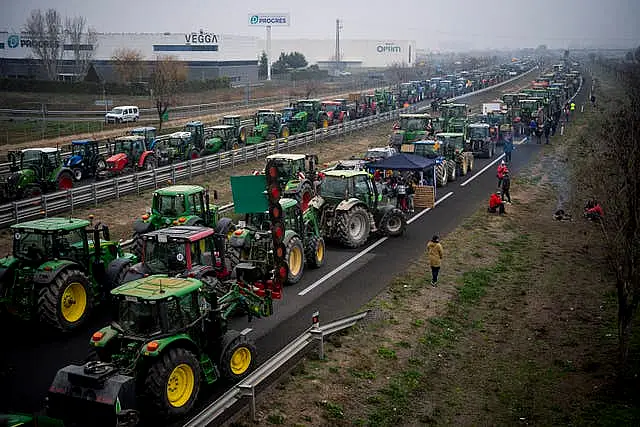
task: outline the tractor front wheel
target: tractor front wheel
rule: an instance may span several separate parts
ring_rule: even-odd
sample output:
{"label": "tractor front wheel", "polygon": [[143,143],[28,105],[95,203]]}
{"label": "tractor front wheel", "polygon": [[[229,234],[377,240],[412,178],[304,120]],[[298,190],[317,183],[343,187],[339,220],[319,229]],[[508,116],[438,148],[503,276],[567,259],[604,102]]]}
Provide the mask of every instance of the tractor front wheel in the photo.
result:
{"label": "tractor front wheel", "polygon": [[62,332],[68,332],[76,329],[86,321],[91,310],[93,297],[90,287],[90,282],[88,278],[82,271],[71,268],[58,273],[54,280],[47,286],[42,288],[39,293],[38,304],[38,314],[41,321]]}
{"label": "tractor front wheel", "polygon": [[303,213],[308,207],[309,203],[314,196],[313,187],[306,181],[301,187],[300,191],[298,193],[298,199],[300,203]]}
{"label": "tractor front wheel", "polygon": [[446,164],[441,163],[436,166],[436,170],[437,186],[441,186],[442,187],[446,186],[448,182],[447,171],[445,165]]}
{"label": "tractor front wheel", "polygon": [[307,244],[305,254],[307,263],[313,268],[318,268],[324,265],[325,261],[325,243],[323,238],[319,236],[312,236]]}
{"label": "tractor front wheel", "polygon": [[73,171],[73,176],[76,182],[77,181],[81,181],[83,177],[83,173],[82,168],[74,168]]}
{"label": "tractor front wheel", "polygon": [[356,248],[365,244],[369,236],[371,227],[368,213],[364,208],[357,206],[352,208],[348,211],[344,211],[337,214],[336,223],[336,237],[339,242],[346,247],[351,248]]}
{"label": "tractor front wheel", "polygon": [[[142,239],[140,234],[139,233],[134,231],[132,235],[132,240],[131,251],[139,260],[142,259],[143,247],[143,239]],[[153,231],[152,229],[149,229],[148,232]]]}
{"label": "tractor front wheel", "polygon": [[219,363],[220,370],[223,377],[232,382],[238,382],[249,374],[255,366],[256,360],[256,349],[254,343],[249,340],[245,335],[241,335],[238,331],[231,330],[224,335],[221,344],[222,351]]}
{"label": "tractor front wheel", "polygon": [[288,267],[288,273],[287,284],[291,285],[299,282],[303,276],[304,268],[304,248],[302,242],[298,236],[293,236],[286,245],[286,256]]}
{"label": "tractor front wheel", "polygon": [[398,209],[392,209],[384,215],[381,220],[379,228],[386,236],[396,237],[401,235],[406,228],[406,220],[404,214]]}
{"label": "tractor front wheel", "polygon": [[201,369],[197,358],[188,350],[181,348],[172,348],[165,351],[150,368],[145,383],[150,403],[161,413],[171,417],[188,413],[196,401],[200,387]]}

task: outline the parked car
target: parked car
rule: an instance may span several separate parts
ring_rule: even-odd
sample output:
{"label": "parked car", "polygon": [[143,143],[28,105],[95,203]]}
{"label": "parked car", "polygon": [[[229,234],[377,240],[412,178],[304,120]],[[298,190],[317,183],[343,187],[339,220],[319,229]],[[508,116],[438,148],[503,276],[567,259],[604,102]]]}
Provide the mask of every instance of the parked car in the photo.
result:
{"label": "parked car", "polygon": [[137,106],[119,106],[114,108],[109,112],[105,116],[105,123],[116,123],[133,122],[137,122],[139,118],[139,110]]}
{"label": "parked car", "polygon": [[373,148],[369,148],[367,152],[366,152],[364,156],[364,160],[369,161],[376,161],[390,157],[398,153],[396,149],[392,147],[377,147]]}

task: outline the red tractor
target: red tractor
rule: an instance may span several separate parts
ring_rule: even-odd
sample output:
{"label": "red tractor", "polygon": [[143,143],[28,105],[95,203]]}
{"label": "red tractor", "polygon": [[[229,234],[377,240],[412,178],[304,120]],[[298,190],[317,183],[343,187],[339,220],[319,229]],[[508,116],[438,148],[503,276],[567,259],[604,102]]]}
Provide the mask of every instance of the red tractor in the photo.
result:
{"label": "red tractor", "polygon": [[322,110],[326,112],[330,126],[338,124],[343,122],[348,116],[348,112],[341,110],[341,103],[336,101],[322,101],[321,106]]}
{"label": "red tractor", "polygon": [[147,149],[144,137],[139,135],[131,135],[114,139],[112,150],[113,155],[106,160],[107,166],[100,177],[109,177],[121,174],[125,171],[150,170],[154,169],[157,165],[157,160],[154,152]]}

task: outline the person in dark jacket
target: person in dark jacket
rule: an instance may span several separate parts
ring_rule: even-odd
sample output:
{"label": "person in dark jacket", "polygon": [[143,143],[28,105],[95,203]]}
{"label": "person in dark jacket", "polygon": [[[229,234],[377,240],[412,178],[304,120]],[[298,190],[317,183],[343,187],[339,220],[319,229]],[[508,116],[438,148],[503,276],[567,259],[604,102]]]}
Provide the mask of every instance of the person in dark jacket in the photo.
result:
{"label": "person in dark jacket", "polygon": [[547,119],[545,122],[544,127],[545,144],[549,144],[549,138],[551,131],[551,125],[550,120]]}
{"label": "person in dark jacket", "polygon": [[506,202],[507,203],[511,204],[510,191],[510,174],[508,170],[507,169],[504,173],[502,181],[502,200]]}

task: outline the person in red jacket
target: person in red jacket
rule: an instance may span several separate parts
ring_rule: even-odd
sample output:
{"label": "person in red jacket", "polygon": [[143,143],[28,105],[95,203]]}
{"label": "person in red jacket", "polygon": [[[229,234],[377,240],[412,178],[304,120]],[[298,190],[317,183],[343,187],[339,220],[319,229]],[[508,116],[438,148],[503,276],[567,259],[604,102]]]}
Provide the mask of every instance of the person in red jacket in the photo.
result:
{"label": "person in red jacket", "polygon": [[489,203],[488,212],[493,213],[497,212],[501,215],[505,213],[505,205],[502,199],[501,200],[501,195],[500,191],[496,191],[498,192],[492,194],[489,199]]}
{"label": "person in red jacket", "polygon": [[587,219],[594,221],[599,221],[603,218],[604,214],[603,210],[601,206],[597,200],[591,200],[585,208],[585,212],[584,214]]}
{"label": "person in red jacket", "polygon": [[508,169],[508,168],[504,160],[503,159],[497,169],[498,188],[500,189],[502,185],[502,181],[504,176],[504,174]]}

